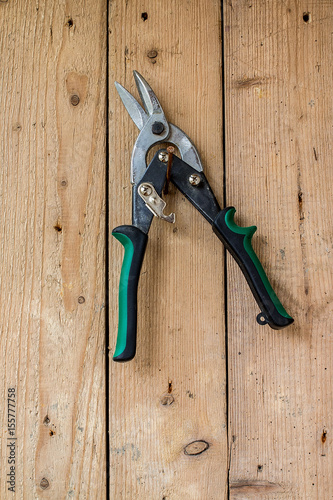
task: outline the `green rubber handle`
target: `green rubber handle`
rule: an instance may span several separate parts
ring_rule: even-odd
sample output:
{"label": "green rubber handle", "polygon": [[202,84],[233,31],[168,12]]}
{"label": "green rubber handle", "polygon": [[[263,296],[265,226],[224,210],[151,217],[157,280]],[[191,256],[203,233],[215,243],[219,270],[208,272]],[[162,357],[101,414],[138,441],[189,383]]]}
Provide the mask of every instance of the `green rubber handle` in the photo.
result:
{"label": "green rubber handle", "polygon": [[131,360],[135,355],[136,350],[137,328],[137,294],[139,278],[148,238],[148,236],[135,226],[124,225],[116,228],[112,231],[112,235],[123,245],[125,250],[119,284],[119,311],[118,330],[116,347],[113,360],[119,362],[125,362]]}
{"label": "green rubber handle", "polygon": [[[258,317],[258,321],[262,324],[268,323],[271,328],[276,329],[281,329],[291,324],[294,320],[286,311],[274,291],[262,266],[251,244],[252,237],[256,230],[256,226],[244,227],[238,226],[234,221],[234,215],[236,211],[234,207],[227,207],[218,214],[214,221],[213,226],[214,231],[230,252],[240,267],[262,312]],[[260,320],[261,315],[264,319]]]}

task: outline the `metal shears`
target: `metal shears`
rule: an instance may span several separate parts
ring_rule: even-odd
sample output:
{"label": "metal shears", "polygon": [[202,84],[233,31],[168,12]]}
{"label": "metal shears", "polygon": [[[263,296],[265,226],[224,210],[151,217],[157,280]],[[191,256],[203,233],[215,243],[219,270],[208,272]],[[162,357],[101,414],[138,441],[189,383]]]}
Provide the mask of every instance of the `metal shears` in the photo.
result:
{"label": "metal shears", "polygon": [[[212,226],[213,230],[238,263],[260,308],[257,320],[260,324],[267,324],[274,329],[281,329],[291,324],[293,320],[285,310],[275,293],[251,244],[252,237],[257,226],[241,227],[234,222],[235,207],[221,209],[204,174],[198,151],[188,136],[180,129],[168,121],[155,94],[149,85],[139,73],[134,71],[134,77],[144,108],[137,101],[123,86],[115,81],[115,86],[126,109],[140,132],[134,146],[131,159],[132,207],[132,225],[123,225],[113,229],[112,234],[125,248],[119,287],[119,314],[117,344],[113,359],[119,362],[129,361],[135,356],[137,333],[137,293],[140,272],[148,239],[148,234],[154,215],[168,222],[174,222],[174,214],[165,215],[164,211],[166,203],[162,198],[162,192],[169,180],[185,196]],[[147,152],[157,143],[167,143],[173,145],[166,150],[160,149],[147,167]],[[173,146],[178,148],[180,158],[174,154]]]}

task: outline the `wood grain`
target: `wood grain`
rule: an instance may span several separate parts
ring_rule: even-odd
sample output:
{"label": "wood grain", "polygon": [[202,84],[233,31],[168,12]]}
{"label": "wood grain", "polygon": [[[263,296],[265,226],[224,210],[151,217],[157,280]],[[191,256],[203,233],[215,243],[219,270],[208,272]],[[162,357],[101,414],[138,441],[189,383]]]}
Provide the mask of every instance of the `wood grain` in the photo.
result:
{"label": "wood grain", "polygon": [[257,308],[244,280],[233,262],[228,258],[229,402],[230,468],[231,498],[333,499],[333,487],[331,477],[333,458],[331,447],[333,346],[332,341],[332,193],[332,146],[332,15],[330,2],[276,1],[264,2],[224,2],[225,62],[226,159],[227,203],[236,206],[240,225],[258,224],[258,232],[254,239],[256,250],[278,294],[295,321],[295,326],[277,333],[255,323]]}
{"label": "wood grain", "polygon": [[[106,2],[0,0],[0,215],[0,319],[1,387],[0,498],[107,498],[107,480],[111,477],[110,498],[127,500],[232,499],[333,499],[332,470],[333,387],[332,316],[332,108],[332,17],[330,1],[226,0],[223,4],[224,58],[222,62],[221,5],[216,1],[109,1],[109,20]],[[237,207],[237,222],[242,225],[259,225],[253,244],[280,299],[295,319],[294,326],[278,333],[256,323],[257,306],[236,264],[227,257],[227,293],[225,305],[223,249],[209,225],[174,188],[167,197],[168,210],[176,213],[175,227],[154,219],[140,281],[138,348],[135,360],[122,366],[111,362],[109,382],[105,378],[105,255],[109,252],[110,354],[116,344],[119,277],[124,249],[115,240],[105,249],[106,102],[109,98],[109,227],[131,223],[130,155],[138,132],[113,88],[116,79],[138,97],[131,70],[140,71],[155,90],[170,121],[182,128],[197,145],[209,181],[221,204],[223,192],[223,94],[225,101],[225,156],[226,204]],[[7,389],[16,388],[16,493],[7,491],[8,456]],[[110,404],[110,457],[106,457],[106,395]],[[225,85],[222,89],[222,63]]]}
{"label": "wood grain", "polygon": [[[176,223],[174,227],[159,220],[153,221],[140,280],[138,346],[136,358],[123,366],[111,362],[110,395],[111,498],[154,500],[188,498],[194,499],[227,498],[227,472],[223,265],[223,250],[209,225],[174,188],[167,198],[167,210],[176,212]],[[138,133],[115,91],[113,83],[116,79],[138,98],[132,73],[135,68],[147,79],[159,98],[168,119],[184,130],[197,145],[208,177],[221,202],[223,191],[221,52],[221,16],[220,3],[215,1],[185,2],[173,0],[169,2],[110,2],[110,228],[131,222],[130,154]],[[123,253],[122,246],[115,240],[110,242],[110,353],[114,352],[117,331],[118,285]],[[152,58],[151,51],[158,54]]]}
{"label": "wood grain", "polygon": [[[1,44],[1,75],[0,96],[1,158],[0,201],[1,205],[0,246],[2,266],[0,307],[1,325],[0,349],[2,362],[1,367],[1,498],[105,498],[106,486],[105,439],[105,329],[104,325],[105,269],[105,155],[106,5],[88,0],[62,2],[13,0],[0,4]],[[15,387],[17,393],[16,494],[7,491],[6,476],[8,466],[6,397],[8,387]]]}

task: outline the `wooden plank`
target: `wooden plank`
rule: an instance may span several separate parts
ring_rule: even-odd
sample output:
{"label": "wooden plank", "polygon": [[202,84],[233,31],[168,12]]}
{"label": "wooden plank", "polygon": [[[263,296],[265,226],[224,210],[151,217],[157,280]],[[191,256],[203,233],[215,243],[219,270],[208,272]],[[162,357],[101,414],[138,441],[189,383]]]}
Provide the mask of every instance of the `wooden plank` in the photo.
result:
{"label": "wooden plank", "polygon": [[[1,294],[0,299],[1,335],[0,339],[1,367],[1,498],[105,498],[105,407],[104,326],[105,170],[106,3],[88,0],[63,2],[14,0],[0,3],[1,45],[1,83],[0,87],[1,131],[1,234]],[[10,453],[7,424],[7,395],[10,388],[16,389],[15,494],[9,493],[6,475],[9,471],[8,457]]]}
{"label": "wooden plank", "polygon": [[[227,476],[223,275],[223,249],[208,224],[179,193],[173,190],[167,199],[168,210],[176,212],[176,226],[170,226],[158,220],[153,221],[140,282],[138,345],[136,359],[122,366],[111,361],[110,396],[111,406],[110,415],[111,498],[134,499],[174,499],[184,497],[193,499],[226,498]],[[220,201],[223,193],[222,142],[221,32],[220,3],[216,1],[188,2],[124,2],[116,0],[110,4],[110,228],[131,222],[130,154],[138,133],[115,91],[113,83],[116,79],[138,98],[131,70],[137,69],[149,82],[160,100],[167,117],[191,137],[199,149],[207,175]],[[118,305],[118,285],[123,253],[122,248],[114,238],[110,243],[110,346],[112,355],[116,342]],[[199,455],[186,455],[184,451],[187,445],[196,440],[205,440],[210,447]],[[152,49],[158,54],[150,58]]]}
{"label": "wooden plank", "polygon": [[231,462],[230,466],[231,498],[317,499],[333,497],[332,471],[333,457],[331,446],[333,353],[332,332],[332,244],[331,221],[333,216],[331,199],[332,173],[331,165],[332,147],[332,18],[330,1],[285,1],[271,0],[266,2],[224,2],[226,106],[226,147],[227,203],[238,207],[238,222],[243,225],[259,224],[254,245],[279,296],[295,319],[295,326],[279,332],[258,326],[255,321],[256,305],[239,271],[233,262],[228,260],[229,391]]}

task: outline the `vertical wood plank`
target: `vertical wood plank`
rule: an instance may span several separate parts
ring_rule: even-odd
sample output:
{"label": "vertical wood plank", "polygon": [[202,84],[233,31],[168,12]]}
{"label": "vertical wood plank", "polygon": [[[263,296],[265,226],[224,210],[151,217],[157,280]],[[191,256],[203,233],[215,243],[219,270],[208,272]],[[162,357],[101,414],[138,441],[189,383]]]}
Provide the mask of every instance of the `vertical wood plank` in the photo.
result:
{"label": "vertical wood plank", "polygon": [[[140,289],[137,356],[132,362],[122,365],[111,362],[110,410],[111,497],[125,499],[177,499],[183,497],[194,499],[226,498],[227,480],[226,417],[223,275],[223,250],[209,225],[180,194],[173,190],[167,198],[168,210],[176,212],[175,227],[154,219],[140,281]],[[168,119],[184,130],[197,145],[208,177],[217,196],[221,201],[223,189],[222,140],[221,39],[221,13],[219,1],[185,2],[174,0],[170,2],[110,2],[110,228],[131,222],[130,154],[138,133],[115,91],[113,83],[116,79],[138,98],[132,74],[134,68],[144,75],[158,96]],[[118,285],[123,253],[122,248],[116,240],[110,242],[110,346],[112,355],[116,342],[118,305]],[[197,440],[205,440],[210,447],[199,455],[185,455],[186,445]],[[153,50],[157,53],[156,57],[150,57]]]}
{"label": "vertical wood plank", "polygon": [[316,499],[333,497],[331,474],[333,467],[332,442],[332,372],[333,368],[332,335],[332,205],[331,201],[332,171],[331,165],[332,149],[332,24],[331,3],[323,1],[272,1],[224,1],[226,107],[226,151],[227,203],[237,206],[238,222],[242,225],[258,224],[254,245],[277,293],[295,320],[293,327],[277,332],[258,326],[255,321],[257,308],[244,280],[233,262],[228,259],[228,300],[230,427],[231,462],[230,466],[231,498],[261,498]]}
{"label": "vertical wood plank", "polygon": [[[1,325],[0,349],[2,362],[0,368],[1,392],[1,498],[105,498],[105,370],[104,366],[105,226],[105,159],[106,3],[88,0],[60,2],[14,0],[0,3],[1,46],[0,125],[1,130],[0,223],[1,279],[0,309]],[[17,395],[16,418],[15,494],[9,493],[6,481],[8,467],[7,390],[14,387]]]}

